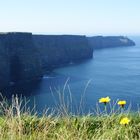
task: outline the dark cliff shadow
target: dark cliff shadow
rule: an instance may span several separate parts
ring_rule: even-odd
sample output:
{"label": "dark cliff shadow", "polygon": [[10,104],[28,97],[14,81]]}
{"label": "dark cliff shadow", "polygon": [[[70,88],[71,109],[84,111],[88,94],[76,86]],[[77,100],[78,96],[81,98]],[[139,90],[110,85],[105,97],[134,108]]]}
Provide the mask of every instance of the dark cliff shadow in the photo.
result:
{"label": "dark cliff shadow", "polygon": [[[41,80],[35,80],[33,81],[18,83],[14,85],[12,85],[1,90],[0,89],[0,94],[1,92],[2,96],[8,98],[6,99],[11,99],[12,96],[15,95],[26,97],[28,97],[34,94],[36,90],[40,88],[40,86]],[[2,99],[0,96],[0,100]]]}
{"label": "dark cliff shadow", "polygon": [[18,82],[21,78],[21,71],[22,69],[20,61],[18,56],[16,55],[15,55],[11,57],[10,62],[10,81],[16,83],[14,82]]}

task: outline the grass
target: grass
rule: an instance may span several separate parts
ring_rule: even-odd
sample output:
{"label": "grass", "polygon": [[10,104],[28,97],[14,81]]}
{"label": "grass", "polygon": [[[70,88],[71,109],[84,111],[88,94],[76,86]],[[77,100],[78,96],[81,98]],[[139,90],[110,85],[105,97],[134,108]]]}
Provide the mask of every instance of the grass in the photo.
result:
{"label": "grass", "polygon": [[[105,110],[101,110],[97,106],[96,114],[78,115],[72,115],[68,110],[67,106],[63,104],[59,107],[59,112],[57,109],[57,115],[55,110],[48,114],[47,111],[42,116],[38,116],[37,113],[32,113],[26,106],[27,103],[22,101],[16,96],[11,99],[13,100],[9,104],[5,98],[0,102],[0,140],[131,140],[135,139],[140,140],[140,115],[139,111],[132,113],[128,110],[117,108],[116,110],[115,104],[111,106],[108,102],[106,107],[112,107],[109,113],[105,106]],[[126,125],[121,125],[120,120],[125,117],[127,117],[130,119],[130,123]]]}

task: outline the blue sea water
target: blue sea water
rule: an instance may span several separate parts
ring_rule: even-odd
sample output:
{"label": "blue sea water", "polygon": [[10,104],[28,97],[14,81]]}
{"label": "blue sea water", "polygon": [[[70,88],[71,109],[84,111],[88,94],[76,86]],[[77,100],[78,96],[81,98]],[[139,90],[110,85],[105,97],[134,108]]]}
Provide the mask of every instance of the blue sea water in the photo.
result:
{"label": "blue sea water", "polygon": [[[136,111],[140,103],[140,37],[129,37],[134,40],[136,44],[136,46],[125,47],[109,48],[94,51],[94,58],[90,60],[85,61],[79,64],[70,65],[66,67],[56,69],[49,75],[45,75],[44,77],[37,87],[33,87],[33,89],[29,91],[26,91],[29,96],[27,96],[31,103],[35,102],[37,111],[41,112],[45,107],[50,108],[54,107],[59,100],[58,93],[59,91],[63,91],[64,84],[67,82],[65,93],[65,101],[71,102],[69,96],[69,90],[71,90],[71,95],[73,99],[72,103],[73,105],[77,104],[78,105],[81,99],[81,96],[83,96],[83,105],[84,103],[83,110],[84,112],[88,112],[90,109],[95,108],[97,102],[100,97],[104,97],[109,96],[112,102],[118,99],[126,100],[129,105],[131,104],[131,109]],[[84,91],[87,84],[88,85],[84,95]]]}

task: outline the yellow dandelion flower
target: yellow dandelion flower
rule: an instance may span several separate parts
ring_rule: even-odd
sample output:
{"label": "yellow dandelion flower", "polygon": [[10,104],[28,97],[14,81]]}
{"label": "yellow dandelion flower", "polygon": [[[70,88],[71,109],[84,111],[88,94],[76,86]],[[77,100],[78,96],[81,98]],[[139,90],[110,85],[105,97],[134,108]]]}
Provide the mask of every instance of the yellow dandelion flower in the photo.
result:
{"label": "yellow dandelion flower", "polygon": [[118,101],[118,105],[120,105],[121,107],[125,107],[124,106],[126,103],[126,101],[124,100],[120,101]]}
{"label": "yellow dandelion flower", "polygon": [[125,117],[121,119],[120,123],[121,125],[125,125],[129,124],[130,120],[126,117]]}
{"label": "yellow dandelion flower", "polygon": [[99,101],[99,103],[104,103],[106,106],[106,103],[110,102],[111,99],[108,97],[103,97],[105,98],[100,98]]}

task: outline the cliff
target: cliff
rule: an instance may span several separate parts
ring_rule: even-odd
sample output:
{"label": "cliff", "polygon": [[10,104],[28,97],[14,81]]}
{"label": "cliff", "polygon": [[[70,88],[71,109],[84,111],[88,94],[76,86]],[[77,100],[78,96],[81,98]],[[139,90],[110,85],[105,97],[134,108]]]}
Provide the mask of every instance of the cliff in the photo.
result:
{"label": "cliff", "polygon": [[109,36],[105,37],[101,36],[96,36],[94,37],[88,37],[89,45],[95,49],[109,48],[113,47],[128,46],[134,46],[135,44],[133,41],[126,37],[122,36]]}
{"label": "cliff", "polygon": [[20,83],[18,82],[28,81],[42,76],[41,61],[39,54],[36,48],[35,49],[34,43],[32,39],[32,34],[30,33],[7,33],[3,34],[0,34],[0,88],[3,87],[8,86],[17,82]]}
{"label": "cliff", "polygon": [[13,84],[40,78],[43,74],[47,71],[53,70],[54,68],[59,67],[63,65],[80,61],[86,59],[92,58],[93,54],[93,49],[89,46],[87,38],[84,36],[63,35],[61,36],[37,35],[33,35],[30,33],[1,33],[0,36],[0,88],[2,88]]}
{"label": "cliff", "polygon": [[9,79],[10,81],[9,76],[10,71],[9,68],[9,59],[7,51],[7,47],[6,49],[4,42],[4,38],[5,38],[3,34],[0,34],[0,88],[5,86],[9,84]]}
{"label": "cliff", "polygon": [[77,62],[86,59],[92,58],[93,54],[93,50],[89,45],[86,36],[82,36],[66,35],[33,35],[33,39],[36,47],[40,53],[40,55],[42,62],[42,67],[44,71],[49,70],[62,65]]}
{"label": "cliff", "polygon": [[131,46],[136,44],[131,40],[125,37],[119,36],[121,37],[104,37],[100,36],[94,37],[90,37],[74,35],[32,35],[32,33],[16,33],[12,32],[14,33],[1,33],[0,36],[0,89],[7,86],[12,85],[16,83],[21,83],[25,81],[30,81],[36,79],[41,78],[45,72],[52,70],[57,67],[64,66],[62,65],[78,62],[83,60],[92,58],[93,56],[93,49],[97,49],[109,47],[126,46]]}

